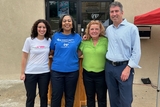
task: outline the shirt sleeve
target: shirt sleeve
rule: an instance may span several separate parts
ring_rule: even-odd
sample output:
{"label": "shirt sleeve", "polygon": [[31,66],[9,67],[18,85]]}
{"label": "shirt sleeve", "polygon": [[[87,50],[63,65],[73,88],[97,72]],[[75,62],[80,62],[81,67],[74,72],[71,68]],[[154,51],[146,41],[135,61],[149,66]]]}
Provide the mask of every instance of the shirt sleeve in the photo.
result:
{"label": "shirt sleeve", "polygon": [[30,41],[28,37],[25,41],[22,51],[28,53],[30,52]]}
{"label": "shirt sleeve", "polygon": [[132,42],[131,40],[132,44],[131,43],[132,47],[132,51],[131,49],[132,52],[131,57],[128,64],[131,68],[141,68],[138,64],[140,60],[141,55],[141,51],[140,40],[138,28],[135,26],[133,29],[132,35],[133,34],[132,36],[131,34],[132,38],[131,36]]}
{"label": "shirt sleeve", "polygon": [[53,34],[52,39],[50,45],[50,50],[55,50],[55,45],[54,47],[55,40],[55,36]]}
{"label": "shirt sleeve", "polygon": [[81,50],[82,52],[84,45],[84,41],[81,41],[79,48],[79,50]]}
{"label": "shirt sleeve", "polygon": [[105,41],[107,50],[108,52],[108,38],[106,38],[106,43]]}

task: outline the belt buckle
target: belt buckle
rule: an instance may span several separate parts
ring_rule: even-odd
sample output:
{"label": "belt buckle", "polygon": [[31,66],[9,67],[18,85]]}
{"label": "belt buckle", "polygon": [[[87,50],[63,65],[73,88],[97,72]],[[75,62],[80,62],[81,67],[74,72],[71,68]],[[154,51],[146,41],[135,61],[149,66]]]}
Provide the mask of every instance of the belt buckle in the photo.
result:
{"label": "belt buckle", "polygon": [[112,62],[112,65],[115,66],[116,66],[116,62]]}

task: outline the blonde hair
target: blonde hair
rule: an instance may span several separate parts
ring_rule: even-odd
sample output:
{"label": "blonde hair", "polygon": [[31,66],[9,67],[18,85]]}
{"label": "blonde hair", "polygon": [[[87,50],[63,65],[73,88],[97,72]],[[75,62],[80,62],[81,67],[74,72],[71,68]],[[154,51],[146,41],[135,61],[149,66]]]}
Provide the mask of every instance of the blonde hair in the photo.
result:
{"label": "blonde hair", "polygon": [[98,20],[91,20],[87,25],[85,30],[85,34],[88,41],[91,37],[89,33],[89,28],[90,30],[91,25],[95,24],[99,25],[100,29],[100,35],[98,36],[105,36],[105,29],[101,22]]}

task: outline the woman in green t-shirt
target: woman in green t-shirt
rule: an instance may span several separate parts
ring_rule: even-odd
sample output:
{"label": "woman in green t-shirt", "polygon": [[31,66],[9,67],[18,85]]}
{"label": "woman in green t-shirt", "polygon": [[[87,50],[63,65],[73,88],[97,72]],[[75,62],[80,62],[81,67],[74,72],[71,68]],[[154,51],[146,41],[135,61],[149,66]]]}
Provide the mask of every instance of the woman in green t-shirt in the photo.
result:
{"label": "woman in green t-shirt", "polygon": [[86,40],[81,42],[79,49],[79,55],[83,55],[83,60],[82,64],[83,68],[83,80],[87,98],[87,107],[95,107],[95,96],[98,102],[98,107],[106,107],[106,102],[107,102],[106,98],[107,94],[106,95],[107,89],[107,88],[105,80],[105,64],[106,60],[105,56],[108,48],[108,39],[104,36],[105,34],[105,29],[100,21],[96,20],[93,20],[89,22],[85,30],[85,34]]}

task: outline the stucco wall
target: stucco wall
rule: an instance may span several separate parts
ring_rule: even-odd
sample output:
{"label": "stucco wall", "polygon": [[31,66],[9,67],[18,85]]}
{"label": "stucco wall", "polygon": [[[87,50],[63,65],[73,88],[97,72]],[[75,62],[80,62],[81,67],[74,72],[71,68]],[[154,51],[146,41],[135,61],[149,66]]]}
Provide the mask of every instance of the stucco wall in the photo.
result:
{"label": "stucco wall", "polygon": [[[0,79],[19,79],[19,77],[21,69],[21,61],[22,47],[26,37],[30,36],[30,30],[32,26],[32,25],[35,21],[36,20],[40,18],[45,18],[45,11],[44,0],[0,0],[0,14],[1,12],[0,19]],[[135,77],[134,82],[137,83],[141,83],[141,78],[144,77],[149,77],[153,83],[153,84],[157,84],[158,70],[159,63],[160,49],[160,25],[153,25],[152,28],[151,35],[151,39],[147,40],[141,40],[142,54],[142,56],[140,62],[141,69],[135,69]],[[137,15],[150,11],[159,7],[160,1],[160,0],[118,0],[123,4],[124,8],[124,16],[128,21],[133,22],[134,16]],[[3,75],[8,75],[8,77],[7,78]],[[10,75],[12,72],[13,76]]]}
{"label": "stucco wall", "polygon": [[[141,40],[142,56],[141,55],[140,66],[143,68],[139,69],[135,69],[135,77],[134,82],[137,83],[141,83],[141,80],[139,80],[143,77],[149,77],[151,79],[152,83],[156,85],[157,84],[158,74],[159,61],[160,53],[160,25],[150,25],[152,26],[151,33],[151,39],[145,40]],[[124,16],[128,21],[133,22],[134,20],[134,16],[142,14],[155,9],[158,8],[159,8],[160,0],[125,0],[117,0],[119,1],[123,4]]]}
{"label": "stucco wall", "polygon": [[[21,69],[21,65],[22,47],[26,37],[30,36],[30,32],[32,25],[35,21],[36,20],[40,18],[45,18],[45,9],[44,0],[0,0],[0,79],[19,79]],[[8,77],[5,76],[3,75],[8,75]]]}

